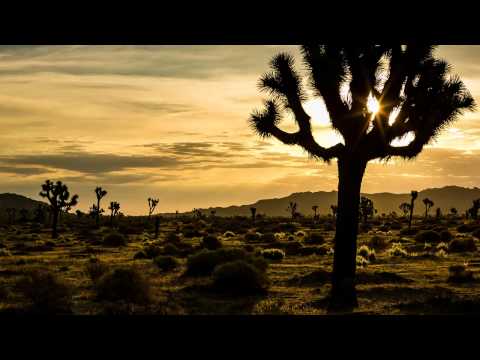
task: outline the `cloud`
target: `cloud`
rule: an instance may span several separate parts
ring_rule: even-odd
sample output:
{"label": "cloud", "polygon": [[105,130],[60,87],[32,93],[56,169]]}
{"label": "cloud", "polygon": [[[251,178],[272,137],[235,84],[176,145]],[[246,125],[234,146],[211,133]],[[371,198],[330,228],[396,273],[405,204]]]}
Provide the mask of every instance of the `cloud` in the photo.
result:
{"label": "cloud", "polygon": [[49,170],[44,168],[34,167],[22,167],[8,166],[4,166],[0,165],[0,173],[4,173],[13,174],[19,176],[26,176],[39,175],[44,174],[49,172]]}
{"label": "cloud", "polygon": [[59,154],[33,155],[0,156],[0,161],[8,164],[45,166],[51,168],[80,172],[88,174],[98,174],[137,168],[175,168],[183,166],[178,160],[172,157],[160,156],[148,156],[130,155],[132,156],[109,154],[99,154],[83,152],[72,152],[74,151]]}

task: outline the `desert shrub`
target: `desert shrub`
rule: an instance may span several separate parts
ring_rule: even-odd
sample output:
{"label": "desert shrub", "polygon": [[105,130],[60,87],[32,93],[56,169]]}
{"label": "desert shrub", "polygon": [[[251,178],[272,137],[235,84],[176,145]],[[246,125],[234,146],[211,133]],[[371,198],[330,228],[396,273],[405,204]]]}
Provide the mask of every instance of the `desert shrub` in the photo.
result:
{"label": "desert shrub", "polygon": [[331,223],[326,223],[324,226],[324,230],[327,231],[333,231],[335,230],[335,226]]}
{"label": "desert shrub", "polygon": [[308,237],[306,237],[304,241],[309,244],[322,244],[325,242],[324,238],[322,234],[318,232],[311,232]]}
{"label": "desert shrub", "polygon": [[377,235],[375,235],[369,239],[368,244],[371,248],[379,250],[382,249],[386,248],[388,246],[387,242],[385,238]]}
{"label": "desert shrub", "polygon": [[231,231],[226,231],[223,235],[223,237],[228,238],[234,237],[235,235],[235,233]]}
{"label": "desert shrub", "polygon": [[364,245],[362,245],[357,251],[357,255],[360,256],[364,257],[366,259],[370,262],[371,262],[375,261],[376,257],[376,254],[374,249],[370,249],[368,246]]}
{"label": "desert shrub", "polygon": [[271,260],[281,260],[285,257],[285,253],[282,250],[273,248],[274,249],[265,249],[261,251],[261,255],[265,258]]}
{"label": "desert shrub", "polygon": [[53,273],[49,271],[41,269],[35,269],[28,272],[21,278],[17,281],[16,286],[17,290],[30,302],[34,311],[44,313],[71,313],[71,302],[72,296],[70,288]]}
{"label": "desert shrub", "polygon": [[259,268],[260,270],[265,271],[268,265],[264,259],[246,252],[245,250],[236,248],[222,248],[214,251],[205,249],[188,257],[187,262],[187,268],[186,275],[193,276],[203,276],[211,274],[216,266],[228,262],[239,260],[244,260]]}
{"label": "desert shrub", "polygon": [[150,244],[146,246],[145,246],[143,250],[147,258],[152,259],[158,256],[162,253],[162,249],[158,245]]}
{"label": "desert shrub", "polygon": [[177,243],[181,241],[180,236],[174,232],[170,232],[165,238],[165,241],[171,243]]}
{"label": "desert shrub", "polygon": [[118,232],[112,232],[108,234],[103,238],[103,245],[106,246],[116,247],[119,246],[125,246],[127,245],[127,241],[126,237],[122,234]]}
{"label": "desert shrub", "polygon": [[297,231],[295,234],[295,236],[304,238],[306,235],[304,231]]}
{"label": "desert shrub", "polygon": [[146,304],[150,299],[150,285],[142,275],[137,270],[130,268],[119,268],[108,272],[99,279],[96,284],[95,288],[98,300],[117,301],[124,301],[139,304]]}
{"label": "desert shrub", "polygon": [[206,235],[208,236],[203,237],[201,245],[205,248],[209,250],[215,250],[222,247],[222,243],[217,237],[210,235]]}
{"label": "desert shrub", "polygon": [[436,257],[443,258],[447,257],[448,255],[447,251],[442,248],[443,249],[438,250],[435,254]]}
{"label": "desert shrub", "polygon": [[471,232],[473,231],[472,226],[468,224],[462,224],[457,227],[457,231],[460,233],[464,233]]}
{"label": "desert shrub", "polygon": [[94,283],[109,270],[108,266],[102,262],[99,261],[93,258],[87,263],[85,267],[85,271],[88,276]]}
{"label": "desert shrub", "polygon": [[250,252],[250,253],[255,251],[254,245],[253,247],[251,244],[247,244],[243,247],[245,251]]}
{"label": "desert shrub", "polygon": [[440,232],[440,240],[443,242],[447,242],[451,241],[453,237],[451,233],[447,230],[444,230]]}
{"label": "desert shrub", "polygon": [[448,251],[449,246],[448,243],[444,242],[440,242],[438,245],[437,243],[436,250],[439,251],[441,250]]}
{"label": "desert shrub", "polygon": [[424,242],[433,243],[437,243],[441,241],[441,238],[439,233],[435,231],[431,230],[425,230],[417,233],[415,237],[415,241],[421,243],[426,243]]}
{"label": "desert shrub", "polygon": [[148,259],[149,258],[146,254],[144,250],[141,250],[135,253],[133,259],[134,257],[134,260]]}
{"label": "desert shrub", "polygon": [[480,239],[480,229],[476,229],[476,230],[472,232],[472,236],[478,239]]}
{"label": "desert shrub", "polygon": [[277,239],[274,233],[270,232],[269,232],[262,234],[261,240],[264,242],[271,243],[277,241]]}
{"label": "desert shrub", "polygon": [[397,222],[392,222],[390,225],[390,229],[393,230],[401,230],[402,228],[402,227],[401,223]]}
{"label": "desert shrub", "polygon": [[166,255],[178,255],[180,252],[179,248],[173,244],[169,243],[167,243],[163,248],[163,254]]}
{"label": "desert shrub", "polygon": [[241,260],[230,262],[217,266],[213,272],[213,283],[216,290],[239,294],[254,294],[264,292],[266,287],[267,281],[264,273],[251,264]]}
{"label": "desert shrub", "polygon": [[397,243],[393,243],[391,248],[388,250],[388,254],[393,257],[408,257],[408,254],[401,244]]}
{"label": "desert shrub", "polygon": [[8,249],[4,248],[0,248],[0,257],[9,257],[13,255],[11,253]]}
{"label": "desert shrub", "polygon": [[288,235],[287,240],[288,241],[296,241],[296,240],[295,236],[291,235]]}
{"label": "desert shrub", "polygon": [[288,255],[298,255],[303,247],[303,245],[298,241],[294,241],[286,244],[285,249],[285,253]]}
{"label": "desert shrub", "polygon": [[296,224],[292,223],[280,223],[272,230],[275,232],[286,232],[293,233],[297,231],[298,230],[298,226]]}
{"label": "desert shrub", "polygon": [[400,235],[405,236],[412,236],[417,234],[419,230],[418,228],[414,227],[410,228],[412,229],[407,229],[409,228],[407,227],[400,230]]}
{"label": "desert shrub", "polygon": [[244,236],[245,241],[259,241],[261,238],[261,236],[256,233],[248,232],[250,233],[246,233]]}
{"label": "desert shrub", "polygon": [[467,270],[466,266],[462,265],[453,265],[449,267],[449,276],[447,280],[448,282],[459,283],[463,283],[470,282],[474,281],[473,272],[468,270]]}
{"label": "desert shrub", "polygon": [[448,251],[452,253],[453,252],[473,252],[477,251],[477,248],[473,238],[468,237],[466,238],[457,238],[453,240],[449,243]]}
{"label": "desert shrub", "polygon": [[186,238],[190,238],[199,237],[203,235],[199,230],[195,229],[196,230],[188,230],[183,232],[184,237]]}
{"label": "desert shrub", "polygon": [[364,267],[368,266],[369,262],[367,259],[362,256],[357,256],[356,259],[356,265],[359,267]]}
{"label": "desert shrub", "polygon": [[178,267],[180,265],[179,264],[178,260],[171,256],[158,256],[153,260],[155,264],[155,265],[163,271],[170,271]]}

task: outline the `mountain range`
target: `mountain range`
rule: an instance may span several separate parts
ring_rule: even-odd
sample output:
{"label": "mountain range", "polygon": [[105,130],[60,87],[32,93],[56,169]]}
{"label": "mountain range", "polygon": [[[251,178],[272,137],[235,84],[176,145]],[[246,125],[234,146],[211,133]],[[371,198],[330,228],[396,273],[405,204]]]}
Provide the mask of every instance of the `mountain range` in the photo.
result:
{"label": "mountain range", "polygon": [[[337,203],[337,191],[328,192],[320,191],[318,192],[306,192],[294,193],[286,197],[260,200],[252,204],[236,206],[222,207],[215,207],[204,209],[199,209],[202,213],[209,214],[213,210],[217,216],[251,216],[250,208],[254,206],[257,210],[257,214],[265,214],[268,216],[289,216],[287,209],[289,202],[296,202],[298,206],[297,211],[304,215],[312,215],[312,206],[317,205],[319,213],[324,215],[330,213],[330,206]],[[433,188],[420,191],[414,207],[414,213],[420,215],[425,213],[425,207],[422,201],[424,198],[428,198],[434,202],[434,207],[430,210],[430,214],[434,214],[438,206],[444,214],[449,212],[452,207],[456,208],[459,214],[465,213],[466,210],[472,206],[472,201],[480,198],[480,188],[467,188],[456,186],[447,186],[440,188]],[[410,202],[410,193],[397,194],[396,193],[385,193],[361,194],[372,200],[379,214],[383,213],[387,214],[393,211],[400,215],[403,212],[398,208],[402,202]]]}
{"label": "mountain range", "polygon": [[[286,197],[260,200],[252,204],[223,207],[215,207],[199,209],[202,213],[209,215],[212,210],[218,216],[251,216],[250,208],[255,207],[258,214],[264,214],[268,216],[289,216],[287,209],[289,202],[296,202],[298,206],[297,211],[304,215],[312,215],[312,206],[317,205],[319,213],[324,215],[330,213],[330,206],[337,203],[337,191],[319,191],[317,192],[304,192],[294,193]],[[456,186],[447,186],[440,188],[433,188],[420,191],[416,201],[414,213],[418,215],[424,214],[425,207],[422,201],[426,197],[434,202],[431,214],[439,207],[444,214],[449,212],[451,207],[455,207],[460,215],[472,206],[472,201],[480,198],[480,187],[468,188]],[[393,193],[377,193],[369,194],[363,193],[362,195],[372,200],[379,214],[387,214],[394,211],[401,215],[399,205],[404,202],[410,202],[410,193],[397,194]],[[21,195],[8,193],[2,193],[0,197],[0,214],[4,214],[7,208],[11,208],[32,210],[40,204],[45,205],[47,204]],[[170,213],[165,215],[174,215]]]}

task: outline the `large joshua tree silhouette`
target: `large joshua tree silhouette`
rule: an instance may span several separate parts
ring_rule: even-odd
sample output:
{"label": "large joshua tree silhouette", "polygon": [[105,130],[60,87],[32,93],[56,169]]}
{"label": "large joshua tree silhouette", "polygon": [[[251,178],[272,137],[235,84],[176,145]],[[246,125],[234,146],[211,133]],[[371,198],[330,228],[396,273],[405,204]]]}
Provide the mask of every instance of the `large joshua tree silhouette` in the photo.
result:
{"label": "large joshua tree silhouette", "polygon": [[53,217],[52,228],[52,238],[58,238],[57,226],[59,214],[61,211],[65,211],[78,204],[78,195],[73,195],[70,200],[70,194],[67,186],[60,181],[58,181],[55,183],[49,180],[45,180],[47,181],[41,185],[42,190],[39,194],[40,196],[48,199],[50,203],[50,209],[52,213]]}
{"label": "large joshua tree silhouette", "polygon": [[[330,118],[333,129],[340,133],[344,141],[330,147],[324,147],[318,144],[313,136],[310,116],[306,113],[302,104],[307,98],[301,77],[294,68],[294,58],[284,52],[274,57],[270,64],[272,71],[260,78],[259,87],[270,95],[263,110],[253,112],[249,120],[252,127],[263,138],[273,137],[288,145],[299,145],[312,157],[328,162],[337,158],[338,174],[338,213],[336,219],[336,229],[330,306],[347,307],[358,306],[355,288],[356,247],[360,190],[367,163],[375,159],[388,159],[394,156],[410,159],[416,157],[427,143],[439,133],[441,129],[456,119],[463,110],[474,110],[474,101],[462,82],[457,76],[449,76],[449,65],[444,61],[436,59],[433,54],[434,46],[411,44],[391,46],[374,45],[358,46],[304,45],[301,49],[314,94],[323,99]],[[279,128],[283,109],[292,113],[299,130],[293,132],[287,132]],[[393,146],[393,140],[402,138],[409,133],[414,135],[413,140],[405,146]],[[372,97],[378,101],[380,109],[374,113],[368,104]],[[340,93],[344,84],[349,89],[346,98]]]}

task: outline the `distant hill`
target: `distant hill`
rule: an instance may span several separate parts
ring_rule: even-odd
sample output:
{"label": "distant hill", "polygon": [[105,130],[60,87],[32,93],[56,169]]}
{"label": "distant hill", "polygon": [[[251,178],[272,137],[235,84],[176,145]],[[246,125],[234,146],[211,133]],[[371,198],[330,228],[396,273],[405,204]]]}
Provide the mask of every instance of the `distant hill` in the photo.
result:
{"label": "distant hill", "polygon": [[46,202],[37,201],[21,195],[10,193],[4,193],[0,195],[0,215],[4,215],[6,208],[14,208],[18,211],[24,208],[30,211],[36,209],[38,205],[42,205],[47,206]]}
{"label": "distant hill", "polygon": [[[260,200],[252,204],[238,206],[220,207],[216,207],[205,209],[200,209],[202,213],[209,214],[211,210],[215,210],[217,216],[250,216],[250,207],[255,207],[257,210],[257,214],[265,214],[268,216],[288,216],[287,208],[290,201],[297,202],[299,212],[305,215],[312,215],[312,205],[318,205],[320,214],[326,214],[330,212],[330,205],[337,203],[337,191],[328,192],[320,191],[318,192],[310,192],[294,193],[286,197]],[[448,213],[451,207],[455,207],[461,215],[465,213],[466,209],[471,207],[473,200],[480,198],[480,188],[466,188],[455,186],[447,186],[442,188],[438,188],[426,189],[419,192],[419,196],[415,203],[415,214],[423,214],[425,210],[422,200],[427,197],[434,202],[434,206],[429,213],[434,214],[437,207],[440,207],[443,213]],[[372,200],[379,214],[385,213],[387,214],[394,211],[400,214],[399,204],[410,201],[410,194],[378,193],[373,194],[361,194]]]}

